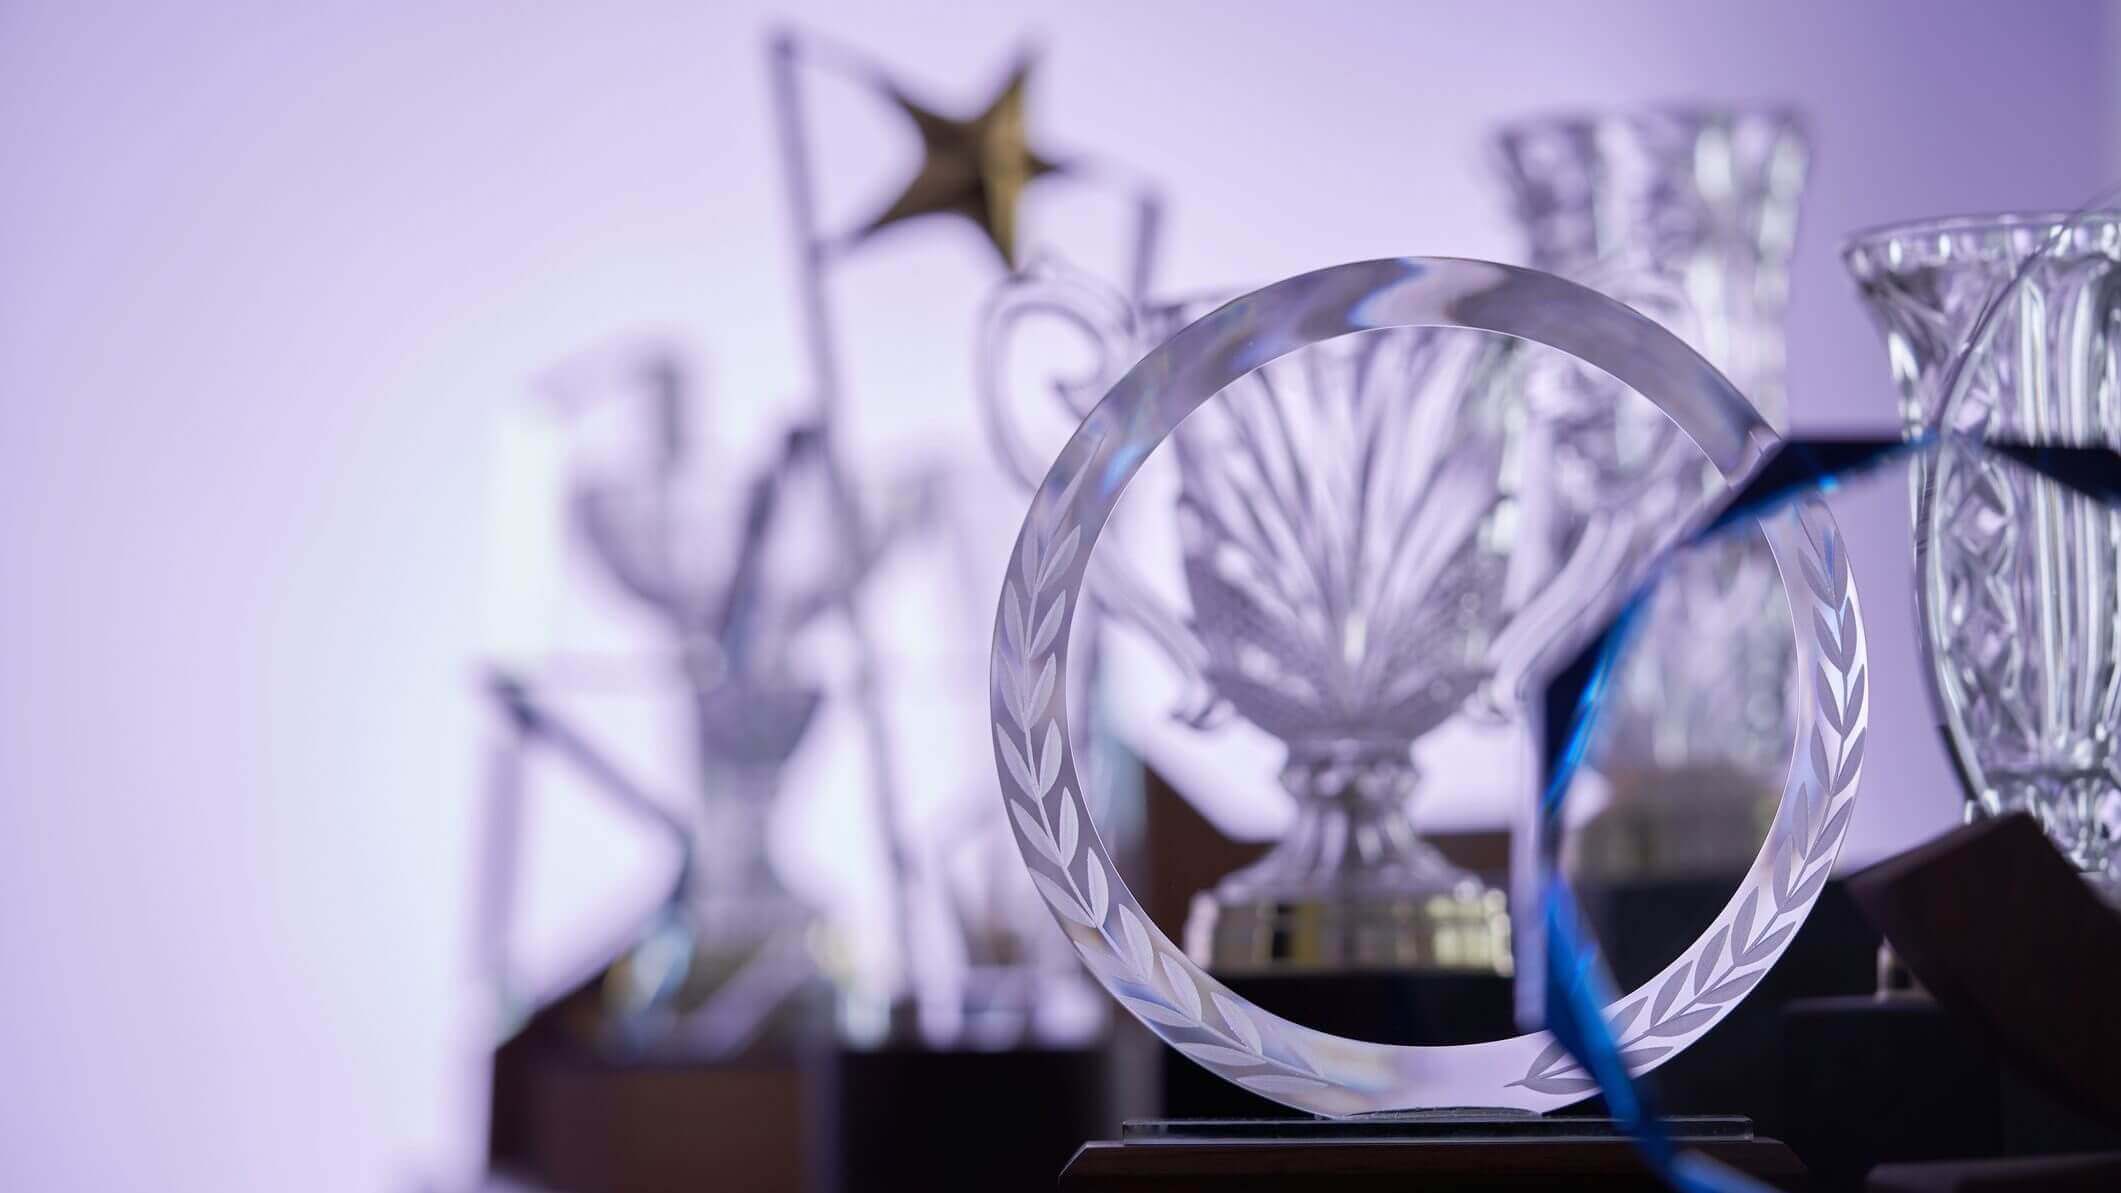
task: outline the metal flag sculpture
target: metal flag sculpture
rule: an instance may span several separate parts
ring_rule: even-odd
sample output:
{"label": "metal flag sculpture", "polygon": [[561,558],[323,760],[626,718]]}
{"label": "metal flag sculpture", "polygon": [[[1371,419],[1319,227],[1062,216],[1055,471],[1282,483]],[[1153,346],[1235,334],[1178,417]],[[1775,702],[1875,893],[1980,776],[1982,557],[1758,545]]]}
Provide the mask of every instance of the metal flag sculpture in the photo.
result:
{"label": "metal flag sculpture", "polygon": [[[953,215],[973,223],[1009,270],[1015,268],[1021,243],[1019,209],[1027,186],[1064,168],[1029,147],[1025,109],[1032,60],[1021,55],[997,95],[969,120],[946,116],[912,99],[882,67],[850,50],[814,36],[781,30],[770,39],[769,58],[783,178],[796,245],[798,289],[817,449],[825,465],[848,559],[870,558],[872,533],[851,482],[835,433],[844,392],[828,278],[829,270],[883,229],[927,215]],[[820,216],[803,89],[803,67],[820,68],[856,83],[898,108],[914,125],[922,142],[922,161],[900,193],[874,217],[845,234],[828,233]],[[908,881],[914,858],[882,696],[877,651],[861,607],[861,595],[850,586],[841,605],[855,650],[853,692],[869,755],[871,790],[884,837],[897,956],[908,956],[913,933]],[[1137,226],[1134,268],[1137,286],[1144,285],[1160,208],[1152,191],[1135,187]]]}
{"label": "metal flag sculpture", "polygon": [[863,238],[897,222],[931,214],[954,214],[969,221],[981,230],[1009,269],[1018,267],[1018,208],[1029,182],[1064,168],[1032,151],[1025,137],[1024,96],[1032,67],[1029,57],[1020,59],[1000,93],[976,117],[960,121],[934,112],[893,87],[888,96],[918,129],[925,152],[919,170],[892,204],[860,230]]}

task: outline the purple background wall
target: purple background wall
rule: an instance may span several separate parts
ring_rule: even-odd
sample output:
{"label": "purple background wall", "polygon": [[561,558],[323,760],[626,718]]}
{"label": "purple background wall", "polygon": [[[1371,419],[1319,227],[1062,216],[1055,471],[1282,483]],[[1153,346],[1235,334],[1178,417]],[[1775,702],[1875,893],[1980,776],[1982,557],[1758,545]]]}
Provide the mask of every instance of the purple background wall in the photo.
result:
{"label": "purple background wall", "polygon": [[[466,929],[470,815],[482,721],[470,696],[471,663],[491,630],[491,447],[496,416],[556,354],[643,326],[672,328],[713,357],[718,395],[762,409],[800,384],[759,42],[771,14],[748,5],[437,6],[93,5],[13,3],[0,9],[0,654],[0,1059],[0,1185],[50,1189],[396,1188],[469,1170],[481,1121]],[[1843,231],[1905,215],[2079,201],[2117,172],[2112,12],[2105,4],[1811,3],[1737,6],[1481,3],[1420,5],[818,6],[801,19],[872,50],[951,104],[973,103],[1026,26],[1048,46],[1033,122],[1056,146],[1092,148],[1166,179],[1176,211],[1163,280],[1184,287],[1266,278],[1337,260],[1411,252],[1513,257],[1518,252],[1479,151],[1486,125],[1530,110],[1687,99],[1795,101],[1812,114],[1818,149],[1794,279],[1790,394],[1799,426],[1883,425],[1889,416],[1882,354],[1840,275],[1835,243]],[[970,436],[965,343],[986,265],[967,236],[937,232],[919,253],[888,246],[845,280],[852,364],[868,414],[857,436],[879,451]],[[1902,486],[1887,482],[1843,502],[1874,632],[1875,740],[1854,849],[1873,855],[1956,814],[1912,666]],[[825,133],[845,148],[850,212],[889,181],[901,133],[852,115]]]}

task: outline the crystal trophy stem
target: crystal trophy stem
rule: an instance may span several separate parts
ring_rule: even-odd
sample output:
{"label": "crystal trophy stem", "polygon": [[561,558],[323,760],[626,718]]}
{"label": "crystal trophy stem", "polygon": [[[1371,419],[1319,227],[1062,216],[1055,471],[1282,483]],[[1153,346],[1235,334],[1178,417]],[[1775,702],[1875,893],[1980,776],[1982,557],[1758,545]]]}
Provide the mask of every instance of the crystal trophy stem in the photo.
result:
{"label": "crystal trophy stem", "polygon": [[1510,953],[1505,897],[1451,862],[1416,832],[1409,809],[1421,776],[1404,749],[1331,746],[1292,749],[1280,780],[1297,801],[1294,823],[1263,858],[1225,877],[1212,891],[1197,896],[1187,926],[1189,953],[1218,972],[1406,969],[1508,972]]}

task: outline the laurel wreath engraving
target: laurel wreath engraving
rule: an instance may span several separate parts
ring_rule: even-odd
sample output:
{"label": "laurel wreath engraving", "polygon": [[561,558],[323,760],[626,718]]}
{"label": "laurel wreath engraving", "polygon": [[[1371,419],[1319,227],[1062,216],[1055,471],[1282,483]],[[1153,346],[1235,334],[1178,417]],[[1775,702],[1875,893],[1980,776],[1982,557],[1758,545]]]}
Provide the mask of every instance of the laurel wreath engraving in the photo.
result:
{"label": "laurel wreath engraving", "polygon": [[1005,771],[1004,794],[1016,830],[1042,865],[1031,866],[1033,884],[1066,926],[1078,952],[1122,1002],[1181,1052],[1228,1079],[1264,1094],[1295,1094],[1332,1086],[1300,1049],[1218,987],[1197,981],[1191,968],[1135,907],[1111,897],[1117,882],[1090,826],[1078,792],[1063,776],[1064,733],[1057,707],[1069,599],[1065,579],[1081,547],[1080,528],[1070,521],[1074,495],[1095,455],[1094,444],[1083,469],[1069,480],[1054,507],[1062,520],[1036,519],[1022,544],[1018,573],[1006,582],[1002,608],[1003,664],[995,675],[1007,721],[994,724],[997,750]]}
{"label": "laurel wreath engraving", "polygon": [[[1864,747],[1865,666],[1859,663],[1862,629],[1850,597],[1848,560],[1840,537],[1813,517],[1817,507],[1809,503],[1798,511],[1808,549],[1801,566],[1812,598],[1810,630],[1822,656],[1814,677],[1821,717],[1833,731],[1833,746],[1815,723],[1808,738],[1807,775],[1776,819],[1765,882],[1748,891],[1731,922],[1709,935],[1696,953],[1679,961],[1652,995],[1634,999],[1608,1015],[1608,1027],[1619,1042],[1621,1060],[1635,1073],[1664,1058],[1690,1033],[1707,1025],[1761,980],[1827,880],[1840,843],[1848,829]],[[1597,1084],[1557,1041],[1538,1054],[1523,1077],[1509,1084],[1560,1096],[1596,1090]],[[1768,896],[1765,916],[1761,904],[1762,889]]]}

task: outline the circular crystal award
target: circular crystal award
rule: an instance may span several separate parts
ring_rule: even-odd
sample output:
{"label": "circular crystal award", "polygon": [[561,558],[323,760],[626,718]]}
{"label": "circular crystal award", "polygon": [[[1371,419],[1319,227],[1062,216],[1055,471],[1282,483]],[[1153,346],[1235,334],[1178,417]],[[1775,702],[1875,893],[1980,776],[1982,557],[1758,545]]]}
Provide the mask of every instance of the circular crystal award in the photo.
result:
{"label": "circular crystal award", "polygon": [[[1393,1045],[1329,1036],[1253,1005],[1203,970],[1153,924],[1120,878],[1085,806],[1070,734],[1068,646],[1096,542],[1124,489],[1153,451],[1196,409],[1279,362],[1304,361],[1308,375],[1461,392],[1512,384],[1518,374],[1478,349],[1451,368],[1379,369],[1373,357],[1410,332],[1545,346],[1611,376],[1673,420],[1728,482],[1746,475],[1775,436],[1729,382],[1676,337],[1624,305],[1548,274],[1476,261],[1412,257],[1349,264],[1287,279],[1224,305],[1178,330],[1131,369],[1081,422],[1036,493],[1011,558],[994,632],[990,699],[996,757],[1007,814],[1035,885],[1094,976],[1151,1030],[1185,1055],[1244,1088],[1312,1113],[1336,1115],[1452,1105],[1554,1110],[1598,1088],[1547,1032],[1451,1046]],[[1199,624],[1205,591],[1227,649],[1203,677],[1217,695],[1289,745],[1291,765],[1392,770],[1424,726],[1403,713],[1414,703],[1520,702],[1546,655],[1615,591],[1638,543],[1577,550],[1528,595],[1506,596],[1507,553],[1491,549],[1513,514],[1495,488],[1513,467],[1462,403],[1336,405],[1376,419],[1338,437],[1354,454],[1339,460],[1286,453],[1271,468],[1331,468],[1328,484],[1349,487],[1356,531],[1368,517],[1400,519],[1378,551],[1335,552],[1319,537],[1244,530],[1245,503],[1192,503],[1183,539]],[[1863,632],[1844,548],[1827,509],[1812,501],[1761,520],[1796,627],[1795,725],[1781,801],[1763,847],[1711,927],[1660,971],[1607,1009],[1630,1070],[1644,1072],[1676,1054],[1727,1014],[1776,962],[1825,884],[1850,821],[1866,723]],[[1189,462],[1188,484],[1274,458],[1258,435],[1249,448]],[[1319,607],[1265,619],[1299,582],[1311,585]],[[1285,425],[1275,432],[1285,444],[1335,437],[1333,427]],[[1386,803],[1404,791],[1347,788]],[[1330,410],[1301,406],[1293,417],[1327,420]],[[1384,610],[1385,618],[1346,617],[1347,609]],[[1394,500],[1394,487],[1412,484],[1412,500]],[[1439,591],[1448,601],[1402,598]]]}

